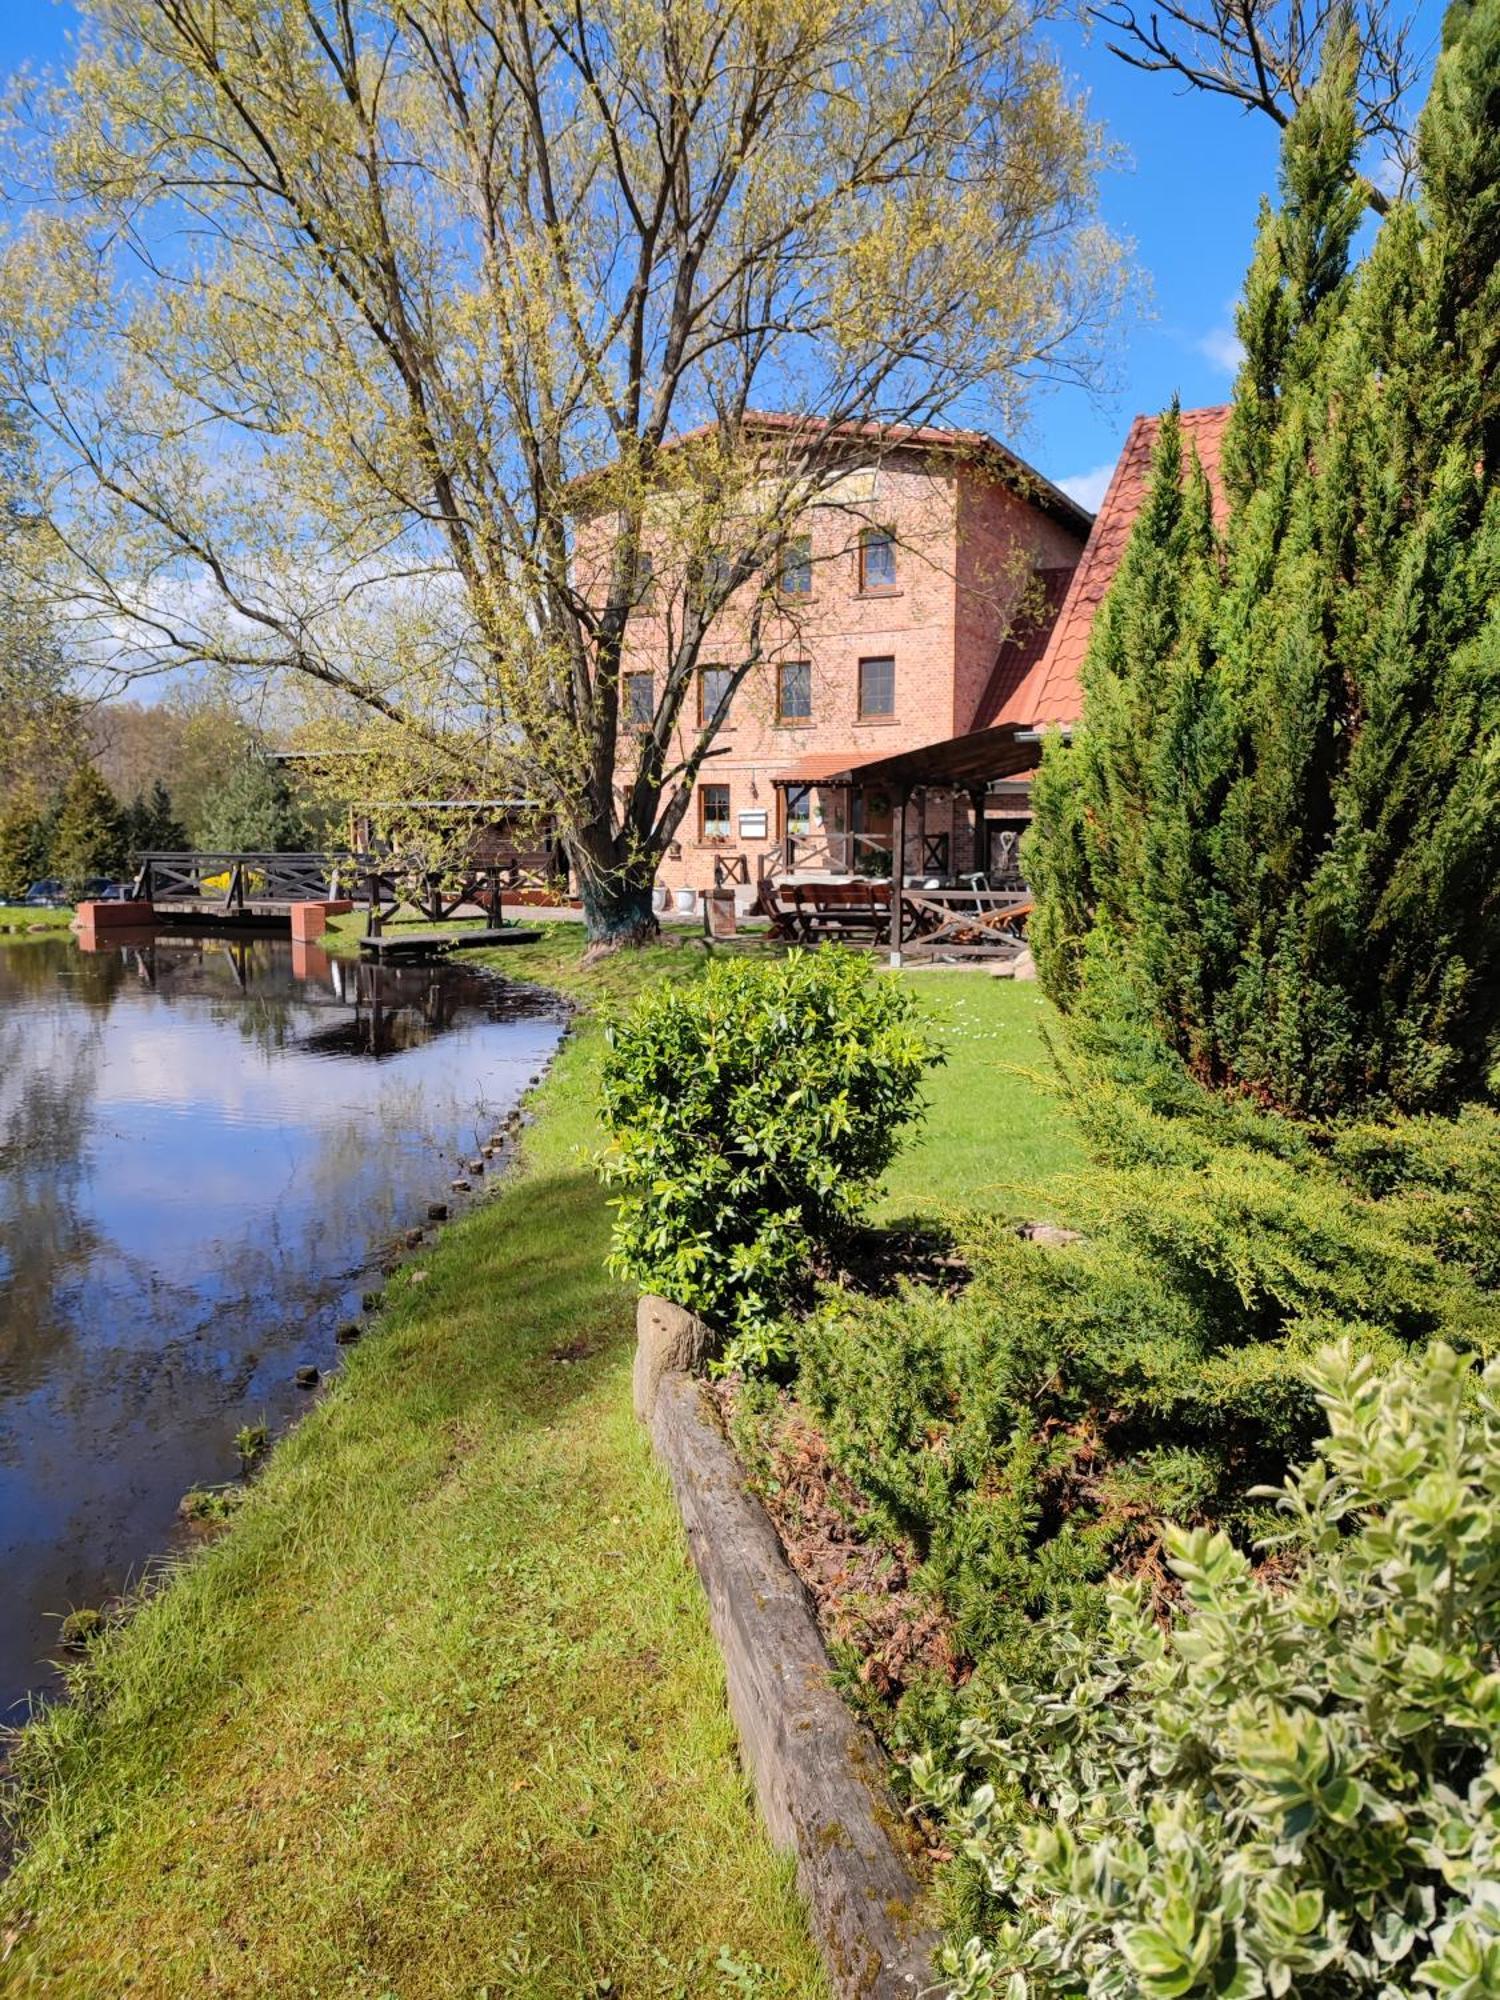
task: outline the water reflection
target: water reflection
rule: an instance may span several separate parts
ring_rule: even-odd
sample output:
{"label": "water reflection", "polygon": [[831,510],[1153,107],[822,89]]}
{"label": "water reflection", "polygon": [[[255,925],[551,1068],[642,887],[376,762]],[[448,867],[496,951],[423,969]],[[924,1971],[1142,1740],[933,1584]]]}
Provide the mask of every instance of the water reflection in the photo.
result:
{"label": "water reflection", "polygon": [[464,969],[351,965],[281,939],[198,939],[121,942],[89,955],[60,939],[0,947],[0,1647],[0,1714],[42,1683],[60,1612],[121,1590],[170,1539],[177,1500],[190,1485],[233,1474],[232,1434],[246,1420],[283,1417],[297,1407],[296,1366],[332,1363],[334,1328],[356,1305],[373,1263],[508,1109],[555,1041],[560,1020],[547,998]]}

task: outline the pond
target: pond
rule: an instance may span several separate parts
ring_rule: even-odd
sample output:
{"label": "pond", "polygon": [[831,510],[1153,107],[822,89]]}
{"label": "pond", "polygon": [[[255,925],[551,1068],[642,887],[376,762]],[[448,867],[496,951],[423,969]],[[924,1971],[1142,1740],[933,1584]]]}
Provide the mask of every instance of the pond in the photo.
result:
{"label": "pond", "polygon": [[235,1432],[263,1420],[274,1430],[307,1404],[295,1371],[336,1366],[335,1330],[355,1313],[385,1259],[515,1103],[551,1053],[562,1028],[561,1002],[458,965],[395,968],[343,963],[284,939],[201,936],[81,952],[69,938],[0,945],[0,1720],[14,1721],[52,1682],[61,1615],[122,1593],[178,1538],[177,1507],[187,1489],[236,1477]]}

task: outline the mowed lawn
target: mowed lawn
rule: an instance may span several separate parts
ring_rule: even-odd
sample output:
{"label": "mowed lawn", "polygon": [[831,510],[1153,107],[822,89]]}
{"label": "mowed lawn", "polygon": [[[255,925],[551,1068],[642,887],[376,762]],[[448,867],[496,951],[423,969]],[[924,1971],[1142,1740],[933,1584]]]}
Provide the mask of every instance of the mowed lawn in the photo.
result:
{"label": "mowed lawn", "polygon": [[[812,2000],[826,1993],[788,1865],[768,1847],[737,1762],[718,1657],[666,1484],[630,1411],[633,1298],[603,1273],[608,1214],[590,1171],[599,1029],[585,1023],[545,1082],[522,1176],[425,1247],[390,1285],[382,1318],[323,1401],[278,1447],[229,1533],[185,1566],[96,1660],[74,1706],[56,1709],[21,1751],[20,1778],[38,1794],[21,1827],[27,1846],[0,1898],[0,1992],[74,1996],[344,1996],[388,2000],[754,1995]],[[675,947],[611,967],[597,984],[616,990],[695,969],[699,956]],[[576,933],[505,961],[516,972],[564,976],[576,958]]]}
{"label": "mowed lawn", "polygon": [[930,1113],[888,1173],[883,1213],[888,1217],[942,1213],[963,1208],[989,1209],[1044,1220],[1054,1216],[1049,1184],[1084,1164],[1071,1112],[1056,1087],[1046,1033],[1059,1017],[1035,983],[996,979],[984,971],[954,970],[899,975],[919,995],[949,1059],[927,1082]]}
{"label": "mowed lawn", "polygon": [[[420,1251],[390,1283],[380,1319],[321,1402],[277,1448],[230,1531],[186,1564],[89,1663],[74,1704],[53,1709],[21,1748],[21,1859],[0,1895],[0,1994],[345,1997],[367,2000],[584,2000],[596,1996],[817,2000],[826,1993],[788,1865],[768,1848],[739,1768],[717,1653],[666,1484],[630,1411],[633,1296],[603,1273],[609,1214],[591,1171],[601,1027],[585,1015],[539,1093],[520,1174]],[[952,1053],[930,1084],[931,1118],[891,1173],[886,1214],[937,1213],[969,1205],[1045,1213],[1045,1181],[1078,1158],[1064,1107],[1044,1087],[1046,1006],[1036,989],[965,972],[908,976]],[[500,968],[618,1004],[649,981],[697,976],[705,955],[689,941],[618,957],[582,975],[578,927],[559,924],[537,945],[494,955]]]}

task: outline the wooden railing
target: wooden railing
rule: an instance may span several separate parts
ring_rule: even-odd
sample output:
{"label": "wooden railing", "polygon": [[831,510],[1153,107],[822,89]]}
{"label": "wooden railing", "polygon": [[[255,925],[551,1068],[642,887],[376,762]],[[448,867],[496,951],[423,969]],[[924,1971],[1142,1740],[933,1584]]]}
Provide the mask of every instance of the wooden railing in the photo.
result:
{"label": "wooden railing", "polygon": [[166,903],[193,902],[226,912],[243,911],[249,903],[286,903],[337,899],[352,873],[359,858],[346,851],[278,853],[242,852],[149,852],[141,854],[131,896],[138,900]]}
{"label": "wooden railing", "polygon": [[460,864],[434,868],[396,858],[360,857],[356,888],[366,910],[366,935],[381,936],[384,924],[403,906],[413,909],[427,922],[438,924],[465,907],[479,907],[493,928],[501,926],[505,891],[540,889],[555,883],[550,854],[521,852],[482,866]]}
{"label": "wooden railing", "polygon": [[517,853],[483,865],[463,864],[433,867],[420,858],[332,850],[296,853],[150,852],[141,854],[131,896],[136,899],[169,906],[192,905],[211,915],[246,914],[300,902],[356,900],[366,904],[368,934],[377,935],[398,909],[408,906],[429,922],[439,923],[464,906],[478,906],[498,927],[504,891],[548,886],[551,858],[545,853]]}
{"label": "wooden railing", "polygon": [[877,879],[889,879],[892,873],[893,845],[891,836],[825,832],[787,835],[760,857],[760,878],[777,877],[801,871],[815,871]]}

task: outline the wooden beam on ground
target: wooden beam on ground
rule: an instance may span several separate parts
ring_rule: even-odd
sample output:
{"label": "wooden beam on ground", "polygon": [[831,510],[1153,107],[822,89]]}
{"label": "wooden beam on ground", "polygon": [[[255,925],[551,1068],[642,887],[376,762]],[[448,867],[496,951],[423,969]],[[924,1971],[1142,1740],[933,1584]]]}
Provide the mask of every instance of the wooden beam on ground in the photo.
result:
{"label": "wooden beam on ground", "polygon": [[789,1568],[770,1519],[747,1489],[739,1463],[703,1404],[704,1384],[682,1368],[680,1325],[692,1317],[664,1300],[642,1299],[641,1318],[656,1352],[637,1355],[636,1410],[648,1422],[654,1446],[668,1471],[726,1666],[729,1701],[762,1814],[775,1844],[795,1854],[799,1879],[836,2000],[938,2000],[948,1989],[934,1977],[935,1933],[916,1878],[896,1835],[901,1821],[890,1794],[884,1752],[832,1686],[832,1671],[807,1592]]}

